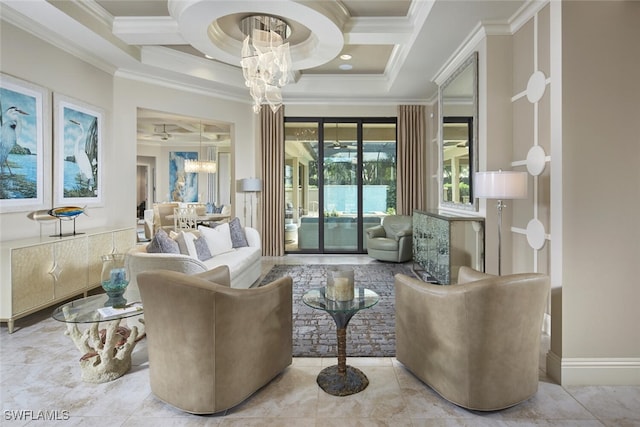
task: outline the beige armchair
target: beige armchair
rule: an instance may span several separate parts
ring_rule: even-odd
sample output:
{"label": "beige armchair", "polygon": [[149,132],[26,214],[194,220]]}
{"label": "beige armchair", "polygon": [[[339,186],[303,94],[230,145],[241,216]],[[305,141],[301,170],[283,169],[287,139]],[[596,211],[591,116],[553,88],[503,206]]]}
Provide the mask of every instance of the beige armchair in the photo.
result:
{"label": "beige armchair", "polygon": [[172,202],[170,203],[160,203],[154,204],[154,234],[161,228],[168,232],[175,229],[174,220],[166,217],[174,215],[174,209],[179,207],[179,203]]}
{"label": "beige armchair", "polygon": [[377,226],[366,229],[367,237],[367,253],[373,258],[384,261],[399,262],[404,262],[412,259],[412,217],[403,215],[393,215],[384,217],[382,224]]}
{"label": "beige armchair", "polygon": [[446,399],[467,409],[484,411],[499,410],[518,404],[534,395],[538,387],[540,341],[542,322],[549,291],[549,278],[541,274],[518,274],[503,276],[491,276],[461,266],[457,285],[448,286],[429,284],[404,275],[397,275],[395,281],[396,339],[396,358],[410,371]]}
{"label": "beige armchair", "polygon": [[281,278],[267,285],[250,289],[229,288],[229,272],[225,265],[198,275],[192,276],[172,271],[145,272],[138,275],[138,283],[143,304],[148,347],[151,390],[156,397],[169,404],[184,411],[196,414],[208,414],[223,411],[240,403],[274,378],[292,362],[292,281],[290,277]]}

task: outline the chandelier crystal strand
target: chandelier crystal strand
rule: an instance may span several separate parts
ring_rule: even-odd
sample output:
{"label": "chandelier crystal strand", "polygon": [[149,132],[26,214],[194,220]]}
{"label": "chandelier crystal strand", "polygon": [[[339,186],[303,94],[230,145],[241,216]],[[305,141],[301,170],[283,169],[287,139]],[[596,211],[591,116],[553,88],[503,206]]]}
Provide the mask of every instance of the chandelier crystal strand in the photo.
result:
{"label": "chandelier crystal strand", "polygon": [[271,16],[261,15],[259,16],[250,16],[243,19],[241,24],[242,30],[246,37],[243,43],[241,64],[246,85],[254,101],[253,110],[257,114],[264,103],[269,104],[274,114],[282,104],[282,96],[281,89],[292,80],[291,61],[289,49],[289,43],[284,43],[291,29],[283,20]]}
{"label": "chandelier crystal strand", "polygon": [[207,173],[212,174],[217,172],[217,166],[215,162],[211,161],[205,161],[186,159],[185,164],[184,170],[188,173]]}
{"label": "chandelier crystal strand", "polygon": [[[212,160],[198,160],[186,159],[184,163],[184,171],[187,173],[205,173],[212,174],[217,172],[217,163]],[[200,146],[199,155],[202,156],[202,123],[200,123]]]}

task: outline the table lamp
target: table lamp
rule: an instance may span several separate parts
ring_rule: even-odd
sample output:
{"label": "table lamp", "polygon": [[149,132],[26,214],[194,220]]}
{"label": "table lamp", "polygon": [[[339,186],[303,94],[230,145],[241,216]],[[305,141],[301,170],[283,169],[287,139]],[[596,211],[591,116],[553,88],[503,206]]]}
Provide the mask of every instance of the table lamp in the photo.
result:
{"label": "table lamp", "polygon": [[474,188],[473,193],[475,197],[487,199],[497,199],[498,221],[498,275],[501,275],[501,237],[502,209],[507,206],[502,201],[509,199],[523,199],[527,197],[528,181],[528,176],[526,172],[506,171],[499,170],[495,171],[476,172],[474,176]]}

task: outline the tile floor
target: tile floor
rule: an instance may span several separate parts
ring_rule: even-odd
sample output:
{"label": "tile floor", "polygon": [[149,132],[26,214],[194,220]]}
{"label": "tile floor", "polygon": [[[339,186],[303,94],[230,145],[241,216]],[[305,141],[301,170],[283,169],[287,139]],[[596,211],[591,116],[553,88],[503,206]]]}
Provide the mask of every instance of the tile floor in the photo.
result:
{"label": "tile floor", "polygon": [[[383,426],[617,426],[625,427],[640,426],[640,387],[581,386],[563,388],[545,376],[544,362],[549,340],[543,336],[539,391],[533,398],[510,409],[489,413],[470,412],[447,402],[413,376],[393,358],[349,358],[348,363],[363,370],[371,381],[369,387],[359,394],[346,397],[330,396],[319,389],[315,381],[318,372],[324,367],[336,363],[335,358],[295,358],[293,364],[271,382],[243,403],[224,414],[196,416],[181,412],[155,399],[148,384],[148,365],[145,341],[140,342],[133,353],[133,369],[123,377],[105,384],[91,384],[80,382],[77,352],[69,338],[63,335],[64,326],[50,318],[50,310],[45,310],[17,322],[16,333],[9,335],[4,324],[0,330],[0,381],[1,425],[14,426],[32,425],[153,426]],[[263,271],[278,263],[368,263],[368,257],[337,256],[333,257],[290,256],[283,258],[264,258]],[[16,420],[20,410],[28,418],[29,411],[46,411],[63,419],[68,413],[69,420],[51,421]]]}

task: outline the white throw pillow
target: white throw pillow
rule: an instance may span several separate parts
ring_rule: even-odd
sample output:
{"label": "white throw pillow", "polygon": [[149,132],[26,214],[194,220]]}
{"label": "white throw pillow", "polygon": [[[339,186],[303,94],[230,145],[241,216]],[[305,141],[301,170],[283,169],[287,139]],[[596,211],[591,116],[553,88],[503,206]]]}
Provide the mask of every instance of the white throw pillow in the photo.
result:
{"label": "white throw pillow", "polygon": [[214,228],[210,228],[205,226],[199,226],[198,229],[206,241],[212,255],[213,256],[233,250],[233,244],[231,238],[229,224],[227,223],[222,223]]}
{"label": "white throw pillow", "polygon": [[198,259],[197,249],[194,242],[196,237],[193,233],[182,231],[180,231],[179,236],[175,239],[178,243],[181,250],[181,253],[186,254],[194,258]]}

